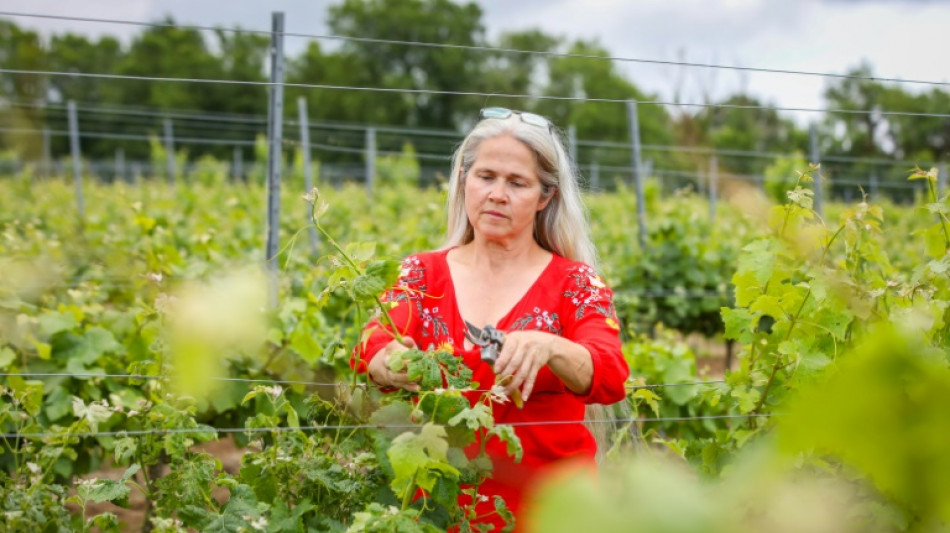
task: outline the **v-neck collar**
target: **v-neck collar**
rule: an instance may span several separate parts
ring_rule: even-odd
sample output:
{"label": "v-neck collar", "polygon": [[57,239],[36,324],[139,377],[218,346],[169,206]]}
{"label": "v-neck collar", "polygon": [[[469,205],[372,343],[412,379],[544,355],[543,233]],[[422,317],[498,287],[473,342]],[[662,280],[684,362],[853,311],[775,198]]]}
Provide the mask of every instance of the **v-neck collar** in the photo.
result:
{"label": "v-neck collar", "polygon": [[[512,316],[538,288],[541,281],[554,266],[558,258],[557,254],[552,253],[548,263],[518,300],[493,326],[501,331],[505,331],[512,319]],[[458,247],[454,247],[445,250],[439,255],[445,269],[447,280],[447,295],[454,308],[455,317],[460,325],[465,325],[465,319],[462,315],[456,293],[455,282],[452,276],[452,272],[448,263],[447,254]],[[463,341],[459,346],[464,346],[464,331],[461,327],[456,330],[455,341]],[[479,327],[484,327],[483,323],[475,325]]]}

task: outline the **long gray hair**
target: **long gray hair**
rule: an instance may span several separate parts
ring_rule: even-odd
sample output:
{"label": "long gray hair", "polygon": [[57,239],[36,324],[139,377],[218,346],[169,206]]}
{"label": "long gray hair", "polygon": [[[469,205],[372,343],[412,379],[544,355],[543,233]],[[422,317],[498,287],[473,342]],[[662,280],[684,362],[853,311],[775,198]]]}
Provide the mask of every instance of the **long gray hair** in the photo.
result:
{"label": "long gray hair", "polygon": [[535,239],[542,248],[572,260],[581,261],[597,269],[597,255],[591,239],[587,213],[581,198],[575,170],[559,136],[553,127],[549,129],[524,122],[516,113],[504,119],[488,118],[479,121],[454,153],[447,211],[448,219],[446,248],[466,244],[474,239],[474,231],[465,209],[464,182],[473,165],[481,143],[485,140],[508,134],[523,143],[535,153],[543,198],[553,196],[547,206],[536,215],[534,234]]}

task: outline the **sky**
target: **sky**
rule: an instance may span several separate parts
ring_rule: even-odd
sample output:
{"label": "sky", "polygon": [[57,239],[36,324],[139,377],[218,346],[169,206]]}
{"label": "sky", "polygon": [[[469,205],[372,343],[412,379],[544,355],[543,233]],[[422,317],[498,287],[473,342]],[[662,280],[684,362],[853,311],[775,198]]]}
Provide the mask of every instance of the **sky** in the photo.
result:
{"label": "sky", "polygon": [[[950,83],[950,0],[479,0],[490,40],[503,32],[535,28],[570,39],[597,39],[614,57],[635,58],[842,74],[865,61],[871,65],[875,76]],[[214,25],[269,30],[272,11],[284,11],[288,33],[328,34],[324,21],[330,0],[229,0],[225,2],[205,0],[87,0],[67,3],[60,0],[5,0],[0,11],[139,21],[152,21],[169,14],[181,24]],[[715,99],[744,90],[775,106],[795,108],[823,108],[822,94],[830,80],[824,77],[749,72],[623,62],[617,65],[640,87],[662,101],[700,102],[707,98]],[[127,42],[141,27],[114,24],[11,17],[21,26],[35,29],[46,35],[68,31],[95,36],[109,33]],[[288,55],[304,48],[306,39],[287,38]],[[909,90],[930,90],[932,86],[904,83]],[[809,113],[785,113],[805,121]]]}

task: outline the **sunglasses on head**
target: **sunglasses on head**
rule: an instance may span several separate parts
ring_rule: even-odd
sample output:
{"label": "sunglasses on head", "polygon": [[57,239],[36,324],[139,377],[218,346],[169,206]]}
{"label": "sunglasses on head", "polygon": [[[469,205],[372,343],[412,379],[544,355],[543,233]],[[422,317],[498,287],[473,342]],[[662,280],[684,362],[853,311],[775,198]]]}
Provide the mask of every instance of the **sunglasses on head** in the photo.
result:
{"label": "sunglasses on head", "polygon": [[481,119],[506,119],[513,115],[519,116],[524,123],[548,129],[549,131],[553,130],[553,124],[546,118],[540,115],[532,113],[513,110],[501,107],[490,107],[481,109],[479,115]]}

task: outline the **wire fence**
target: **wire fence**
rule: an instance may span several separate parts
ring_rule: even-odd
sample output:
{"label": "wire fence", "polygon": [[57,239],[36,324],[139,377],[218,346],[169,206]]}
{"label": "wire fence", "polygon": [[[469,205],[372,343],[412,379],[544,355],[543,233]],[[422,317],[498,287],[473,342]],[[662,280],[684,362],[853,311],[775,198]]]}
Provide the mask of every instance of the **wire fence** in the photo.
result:
{"label": "wire fence", "polygon": [[[533,55],[537,56],[602,61],[638,63],[683,67],[804,76],[884,82],[899,84],[915,84],[937,86],[950,86],[950,82],[836,73],[707,63],[602,55],[562,53],[553,51],[544,51],[499,47],[387,39],[324,34],[285,32],[283,36],[322,40],[330,40],[415,47],[475,51],[496,54]],[[62,20],[76,22],[89,22],[157,28],[172,28],[210,32],[225,32],[255,34],[269,36],[273,33],[268,30],[216,27],[188,24],[180,24],[55,15],[48,14],[0,11],[0,16]]]}
{"label": "wire fence", "polygon": [[[472,96],[489,98],[570,102],[627,104],[631,99],[617,98],[563,95],[555,95],[476,91],[472,90],[467,91],[423,88],[406,88],[286,82],[275,83],[270,81],[137,75],[0,68],[0,73],[13,75],[46,76],[168,83],[235,85],[239,86],[295,88],[313,90],[352,91],[408,95],[445,96]],[[641,100],[637,105],[716,109],[765,110],[788,112],[834,114],[863,116],[867,115],[942,118],[950,118],[950,113],[921,112],[883,109],[822,108],[787,106],[770,106],[723,103],[685,102],[662,100]]]}
{"label": "wire fence", "polygon": [[[109,379],[134,380],[163,380],[174,379],[170,376],[134,374],[96,373],[27,373],[0,373],[0,378],[18,377],[39,378]],[[302,380],[287,380],[264,378],[241,378],[218,376],[210,376],[206,379],[213,381],[239,383],[302,386],[317,387],[342,387],[365,388],[366,383],[353,383],[337,381],[333,382],[322,382]],[[625,387],[630,390],[647,389],[655,389],[671,387],[698,386],[706,386],[724,383],[724,380],[702,380],[671,383],[649,384],[640,385],[631,383],[626,383]],[[463,392],[491,392],[491,389],[467,389]]]}
{"label": "wire fence", "polygon": [[[0,438],[7,439],[89,438],[109,437],[115,438],[177,434],[242,434],[330,431],[337,430],[354,430],[417,429],[421,426],[417,424],[331,424],[325,425],[315,424],[311,426],[244,427],[225,427],[221,428],[209,426],[186,428],[161,428],[138,430],[88,431],[71,433],[63,432],[40,432],[0,433]],[[729,415],[706,415],[674,417],[656,417],[610,418],[580,421],[576,420],[547,420],[508,422],[500,422],[493,425],[504,427],[530,427],[585,424],[603,425],[608,424],[642,424],[666,422],[696,422],[718,420],[730,420],[767,419],[778,415],[767,413],[752,413]]]}
{"label": "wire fence", "polygon": [[[261,116],[193,113],[202,121],[197,125],[186,122],[191,113],[182,110],[168,111],[152,108],[122,108],[82,105],[82,129],[74,133],[78,139],[137,142],[143,145],[160,140],[173,147],[193,146],[228,147],[235,149],[230,176],[243,176],[256,163],[243,155],[244,148],[253,149],[260,144],[264,120]],[[286,128],[306,128],[312,141],[305,146],[298,140],[284,139],[282,145],[296,149],[306,148],[332,158],[324,162],[326,175],[338,176],[335,185],[345,178],[370,184],[372,171],[366,164],[333,164],[334,155],[376,162],[376,157],[409,157],[419,162],[440,162],[442,167],[419,166],[420,175],[433,176],[446,170],[451,152],[459,145],[462,135],[456,131],[331,122],[316,122],[303,125],[298,121],[285,119],[283,123]],[[902,180],[883,179],[896,169],[902,172],[919,165],[926,167],[933,163],[923,161],[826,155],[820,159],[830,165],[849,164],[857,170],[835,168],[831,186],[849,199],[860,187],[874,195],[880,190],[918,190],[922,185]],[[635,165],[621,166],[603,161],[622,159],[630,150],[629,144],[606,141],[581,140],[574,138],[575,151],[584,151],[575,163],[586,178],[583,184],[590,190],[603,190],[636,172]],[[117,179],[132,181],[133,175],[156,176],[172,173],[193,174],[199,166],[194,159],[175,169],[164,168],[152,160],[128,159],[118,154],[112,159],[87,162],[93,174],[106,181]],[[727,149],[673,145],[641,144],[643,153],[701,156],[707,160],[736,158],[753,160],[760,170],[779,158],[801,158],[801,153]],[[690,170],[656,167],[647,159],[648,174],[659,179],[667,191],[690,185],[701,191],[709,187],[710,171],[706,169]],[[46,144],[54,138],[69,138],[72,132],[65,129],[5,127],[0,122],[0,133],[34,136]],[[763,187],[767,179],[763,175],[723,171],[724,179],[743,181]],[[64,171],[61,161],[44,160],[30,163],[42,169],[44,174]],[[27,163],[18,161],[0,161],[0,170],[15,172]],[[175,120],[178,136],[159,133],[165,121]],[[407,153],[402,150],[404,142],[422,149]],[[133,119],[110,120],[113,112]],[[10,102],[11,106],[38,107],[34,104]],[[53,128],[66,117],[59,116],[50,121]],[[366,140],[370,134],[378,141],[370,147]],[[435,183],[430,179],[420,179],[420,184]],[[120,127],[127,132],[117,133],[111,130]],[[51,105],[51,109],[62,110],[62,106]],[[43,153],[50,153],[49,146],[44,146]]]}
{"label": "wire fence", "polygon": [[[222,428],[207,426],[180,428],[159,428],[140,430],[122,430],[71,432],[56,431],[1,433],[0,438],[7,439],[82,438],[146,436],[151,435],[220,433],[248,433],[303,431],[405,429],[419,428],[419,424],[314,424],[309,426],[285,427],[268,427]],[[496,424],[500,426],[523,427],[575,424],[623,424],[634,423],[641,424],[665,422],[694,422],[698,421],[758,418],[767,418],[774,415],[767,413],[735,414],[658,417],[597,418],[583,421],[554,419],[500,423]],[[85,373],[0,373],[0,378],[42,378],[148,380],[168,380],[170,376],[131,374]],[[329,382],[212,376],[211,381],[238,383],[318,387],[337,387],[367,388],[366,383]],[[707,386],[724,383],[726,380],[704,380],[700,381],[636,385],[628,382],[624,387],[631,391],[642,389],[657,389],[670,387]],[[492,389],[463,389],[456,392],[491,393]]]}

